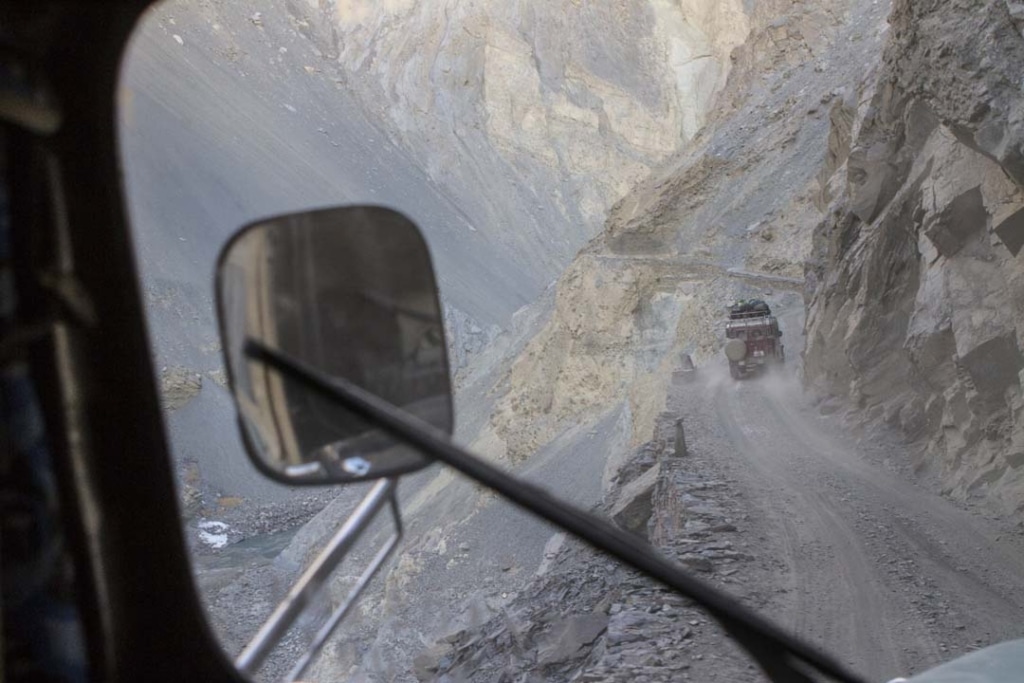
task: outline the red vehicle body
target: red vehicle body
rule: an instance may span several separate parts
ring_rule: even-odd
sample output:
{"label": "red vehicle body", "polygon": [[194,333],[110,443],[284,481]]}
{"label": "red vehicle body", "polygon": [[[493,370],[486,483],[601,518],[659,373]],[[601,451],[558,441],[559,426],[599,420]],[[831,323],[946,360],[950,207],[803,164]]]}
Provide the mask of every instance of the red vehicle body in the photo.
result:
{"label": "red vehicle body", "polygon": [[765,306],[763,310],[732,312],[726,324],[726,341],[724,350],[729,362],[731,375],[735,380],[763,370],[769,366],[784,361],[784,347],[781,341],[782,334],[777,319]]}

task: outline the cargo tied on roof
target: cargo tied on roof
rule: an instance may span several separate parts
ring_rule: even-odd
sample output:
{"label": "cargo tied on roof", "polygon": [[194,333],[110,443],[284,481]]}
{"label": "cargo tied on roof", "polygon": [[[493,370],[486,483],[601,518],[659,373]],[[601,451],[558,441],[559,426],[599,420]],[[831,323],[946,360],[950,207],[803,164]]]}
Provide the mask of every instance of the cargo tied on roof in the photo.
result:
{"label": "cargo tied on roof", "polygon": [[784,347],[781,341],[782,333],[768,303],[759,299],[735,301],[728,309],[729,316],[726,325],[726,339],[723,349],[729,363],[731,376],[735,379],[762,372],[772,365],[784,363]]}

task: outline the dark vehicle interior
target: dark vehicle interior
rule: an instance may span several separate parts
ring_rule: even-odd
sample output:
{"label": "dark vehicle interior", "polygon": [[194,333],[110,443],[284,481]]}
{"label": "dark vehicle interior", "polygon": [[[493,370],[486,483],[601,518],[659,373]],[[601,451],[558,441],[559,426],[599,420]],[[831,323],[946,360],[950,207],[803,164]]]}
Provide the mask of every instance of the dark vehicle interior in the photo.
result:
{"label": "dark vehicle interior", "polygon": [[[86,680],[243,680],[213,641],[194,591],[174,503],[174,484],[155,383],[120,179],[116,132],[115,97],[121,58],[131,31],[148,2],[5,3],[2,8],[4,88],[4,187],[9,200],[9,261],[17,294],[17,314],[5,323],[5,361],[17,355],[28,362],[40,405],[59,498],[59,523],[74,570],[72,604],[84,639]],[[20,645],[9,645],[19,629],[5,603],[6,670],[13,679],[63,678],[68,669],[41,664]],[[4,545],[9,547],[11,516],[5,508]]]}

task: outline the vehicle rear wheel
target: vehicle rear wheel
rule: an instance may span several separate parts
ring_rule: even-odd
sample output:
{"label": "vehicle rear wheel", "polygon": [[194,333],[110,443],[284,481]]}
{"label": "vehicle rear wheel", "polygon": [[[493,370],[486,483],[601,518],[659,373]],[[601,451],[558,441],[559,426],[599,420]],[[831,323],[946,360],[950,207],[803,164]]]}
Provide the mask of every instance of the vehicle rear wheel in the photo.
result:
{"label": "vehicle rear wheel", "polygon": [[737,380],[742,378],[742,372],[736,364],[730,363],[730,374],[732,378]]}

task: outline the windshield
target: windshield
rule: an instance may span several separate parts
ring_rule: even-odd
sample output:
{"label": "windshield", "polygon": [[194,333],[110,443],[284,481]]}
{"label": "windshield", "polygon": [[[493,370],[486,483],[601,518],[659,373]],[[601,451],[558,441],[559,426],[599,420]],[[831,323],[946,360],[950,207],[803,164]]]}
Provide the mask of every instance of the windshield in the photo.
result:
{"label": "windshield", "polygon": [[[1022,352],[1024,284],[1016,261],[1024,236],[1018,82],[1021,16],[1003,2],[972,9],[899,0],[633,2],[392,0],[388,2],[172,2],[156,5],[140,23],[123,65],[119,111],[125,182],[194,574],[212,625],[229,657],[236,657],[368,490],[367,484],[314,488],[275,484],[250,463],[239,431],[215,315],[213,277],[218,252],[237,228],[269,216],[348,203],[396,208],[420,225],[436,268],[454,392],[456,440],[497,465],[640,536],[663,554],[874,681],[906,676],[986,645],[1024,636]],[[304,677],[310,680],[764,680],[717,625],[695,606],[445,468],[434,467],[403,478],[397,490],[406,536]],[[367,533],[256,677],[278,681],[346,596],[391,530],[383,519]],[[245,316],[244,278],[228,273],[221,283],[238,294],[226,324]],[[265,439],[253,412],[241,420],[251,443]],[[316,319],[345,321],[326,309]]]}

